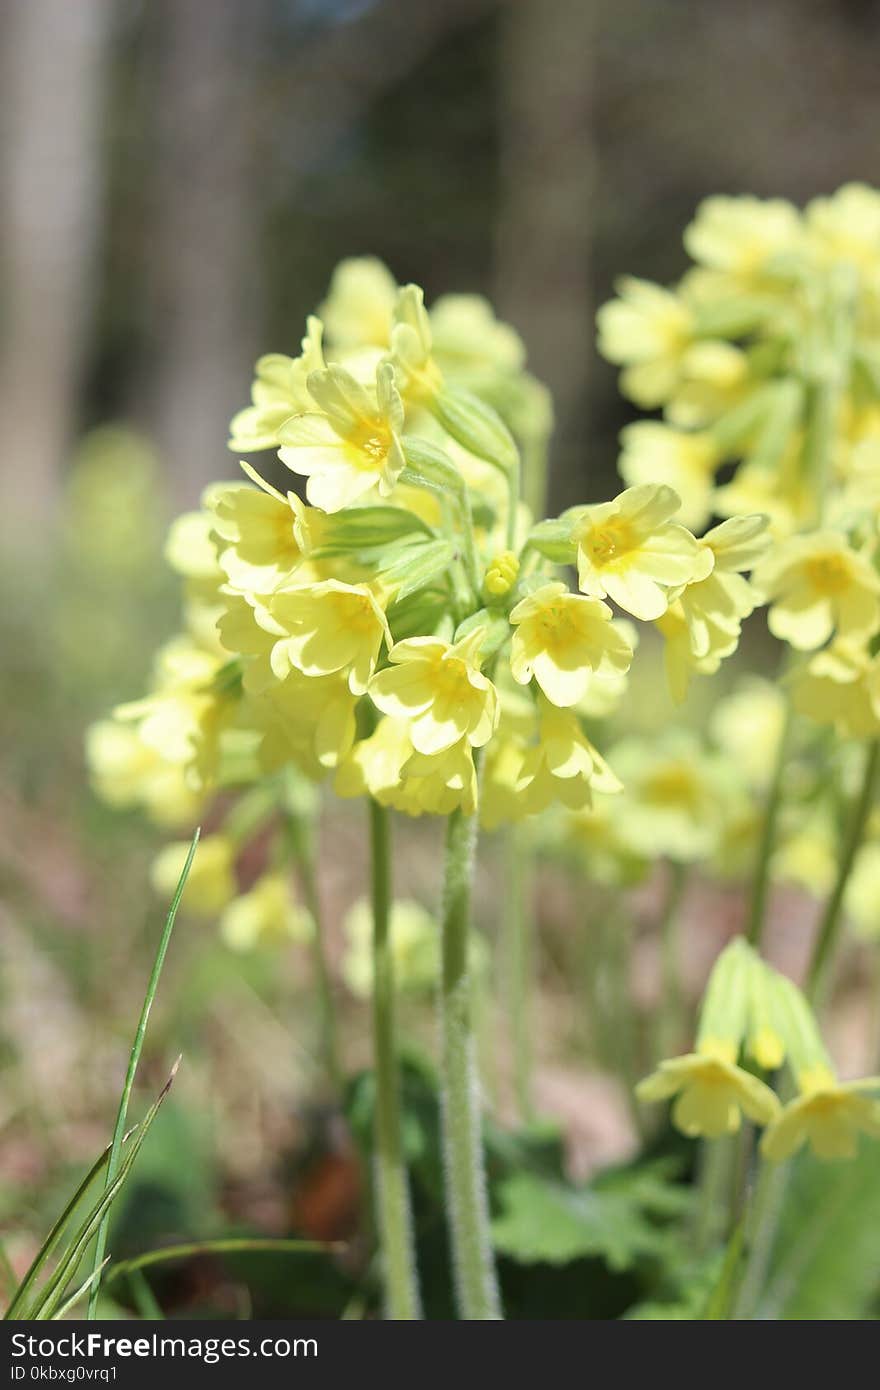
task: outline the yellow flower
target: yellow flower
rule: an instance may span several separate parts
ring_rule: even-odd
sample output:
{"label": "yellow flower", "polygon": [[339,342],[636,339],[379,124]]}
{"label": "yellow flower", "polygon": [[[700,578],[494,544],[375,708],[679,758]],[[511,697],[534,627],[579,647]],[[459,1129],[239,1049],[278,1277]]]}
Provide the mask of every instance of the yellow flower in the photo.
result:
{"label": "yellow flower", "polygon": [[334,347],[344,351],[366,347],[388,347],[390,340],[393,313],[398,293],[397,284],[386,266],[375,257],[346,258],[338,264],[332,275],[328,296],[319,309],[328,339]]}
{"label": "yellow flower", "polygon": [[713,513],[713,493],[715,473],[720,463],[718,448],[708,433],[680,431],[658,421],[639,421],[625,427],[621,433],[622,452],[618,464],[620,475],[629,487],[651,483],[661,483],[672,487],[681,499],[680,521],[683,525],[697,529],[703,527]]}
{"label": "yellow flower", "polygon": [[485,630],[479,627],[453,645],[438,638],[419,636],[396,643],[389,652],[390,666],[374,676],[370,683],[369,694],[377,708],[385,714],[410,721],[410,736],[415,752],[427,755],[440,754],[464,738],[473,747],[479,747],[488,742],[497,724],[498,702],[494,684],[479,670],[479,653]]}
{"label": "yellow flower", "polygon": [[773,469],[747,460],[738,467],[731,481],[715,491],[714,510],[723,517],[761,513],[768,516],[773,536],[785,537],[810,522],[816,511],[815,493],[801,466],[801,450],[795,440],[786,449],[778,466]]}
{"label": "yellow flower", "polygon": [[155,691],[140,700],[117,706],[113,716],[126,723],[136,723],[139,739],[167,762],[178,766],[185,771],[188,782],[196,789],[203,789],[216,775],[221,732],[236,708],[240,691],[234,673],[225,681],[223,657],[200,649],[186,637],[180,637],[166,644],[157,655]]}
{"label": "yellow flower", "polygon": [[386,805],[388,797],[400,787],[403,768],[413,752],[408,719],[396,719],[384,717],[377,722],[375,730],[366,738],[358,740],[338,767],[335,783],[336,795],[346,798],[368,795]]}
{"label": "yellow flower", "polygon": [[769,603],[768,626],[775,635],[800,650],[811,650],[823,645],[834,634],[849,640],[865,637],[875,630],[880,619],[880,578],[867,559],[852,548],[843,534],[832,531],[822,531],[789,539],[758,565],[753,581]]}
{"label": "yellow flower", "polygon": [[779,1102],[774,1092],[761,1081],[736,1065],[736,1047],[726,1042],[706,1038],[699,1051],[663,1061],[655,1072],[636,1087],[637,1098],[645,1102],[663,1101],[677,1096],[672,1115],[673,1124],[688,1137],[716,1138],[740,1130],[743,1115],[759,1124],[769,1124],[779,1112]]}
{"label": "yellow flower", "polygon": [[735,690],[716,705],[711,717],[710,728],[714,739],[736,765],[750,785],[759,789],[765,787],[771,778],[785,721],[785,698],[777,686],[768,680],[753,676],[743,680]]}
{"label": "yellow flower", "polygon": [[220,567],[233,588],[255,594],[271,594],[296,570],[302,583],[315,575],[301,570],[304,558],[317,543],[323,514],[307,507],[291,491],[286,497],[268,484],[243,463],[243,467],[258,485],[255,489],[242,483],[212,488],[207,501],[214,514],[214,528],[217,535]]}
{"label": "yellow flower", "polygon": [[313,935],[314,925],[307,911],[294,900],[288,875],[278,872],[271,872],[262,875],[247,892],[235,898],[225,909],[220,921],[220,933],[227,946],[236,951],[246,951],[268,942],[284,943],[290,941],[303,944],[309,941]]}
{"label": "yellow flower", "polygon": [[471,744],[466,737],[441,752],[429,755],[414,751],[403,767],[401,785],[387,794],[387,804],[409,815],[417,816],[422,814],[447,815],[458,808],[468,816],[476,810],[478,798],[477,779]]}
{"label": "yellow flower", "polygon": [[761,1142],[761,1152],[772,1161],[783,1162],[807,1142],[818,1158],[828,1160],[854,1157],[857,1151],[859,1134],[864,1133],[874,1138],[880,1138],[880,1101],[868,1097],[865,1093],[880,1091],[880,1076],[844,1083],[838,1081],[829,1067],[821,1064],[800,1072],[798,1083],[801,1094],[784,1108],[766,1131]]}
{"label": "yellow flower", "polygon": [[[224,573],[219,563],[216,543],[213,538],[214,519],[208,511],[185,512],[174,520],[169,528],[163,552],[165,560],[174,571],[188,580],[194,580],[206,584],[209,588],[223,581]],[[213,490],[208,488],[208,495],[213,497]]]}
{"label": "yellow flower", "polygon": [[560,803],[573,810],[579,810],[592,804],[593,791],[612,793],[621,791],[621,785],[615,774],[583,732],[576,715],[567,709],[561,709],[541,698],[539,702],[539,737],[537,745],[526,750],[515,788],[522,798],[527,814],[534,814],[555,803]]}
{"label": "yellow flower", "polygon": [[229,448],[237,452],[246,453],[278,447],[281,427],[292,416],[315,408],[308,387],[308,375],[324,367],[321,343],[322,327],[320,319],[309,317],[300,357],[295,359],[279,354],[271,354],[261,357],[256,364],[256,378],[252,387],[252,405],[237,413],[231,422]]}
{"label": "yellow flower", "polygon": [[350,585],[332,579],[275,594],[256,610],[257,622],[268,632],[277,637],[270,658],[273,672],[279,680],[285,680],[292,666],[306,676],[314,677],[346,672],[352,694],[363,695],[375,669],[382,642],[392,643],[384,612],[373,590],[365,585]]}
{"label": "yellow flower", "polygon": [[283,447],[279,451],[279,458],[296,473],[308,478],[306,491],[309,503],[328,512],[336,512],[376,488],[384,498],[390,493],[406,463],[399,438],[404,422],[403,407],[390,364],[382,362],[377,369],[375,400],[343,367],[335,366],[309,375],[309,389],[321,413],[303,413],[290,418],[279,433]]}
{"label": "yellow flower", "polygon": [[760,199],[750,196],[713,196],[701,202],[694,221],[685,229],[684,245],[694,260],[713,270],[725,273],[724,287],[728,293],[755,288],[761,274],[775,257],[798,249],[803,239],[801,216],[793,205],[782,199]]}
{"label": "yellow flower", "polygon": [[[181,900],[182,906],[195,915],[209,917],[219,913],[235,895],[236,888],[234,868],[235,850],[231,841],[220,833],[202,838],[197,847]],[[164,899],[170,899],[173,895],[190,849],[189,843],[182,841],[166,845],[154,859],[150,872],[151,885],[156,893]]]}
{"label": "yellow flower", "polygon": [[789,833],[780,835],[779,843],[771,859],[771,871],[774,881],[792,883],[804,889],[814,897],[821,899],[830,891],[836,877],[837,843],[827,816],[820,812],[814,815]]}
{"label": "yellow flower", "polygon": [[424,305],[424,295],[420,287],[410,284],[400,289],[394,311],[391,335],[391,350],[387,360],[392,366],[401,392],[410,405],[428,405],[433,399],[442,381],[442,373],[433,356],[433,342],[430,320]]}
{"label": "yellow flower", "polygon": [[[439,933],[437,923],[420,903],[410,900],[397,900],[391,904],[389,919],[389,944],[393,962],[395,987],[405,991],[419,992],[431,989],[436,981],[439,965]],[[360,998],[367,999],[373,995],[373,956],[372,951],[373,919],[370,904],[365,900],[359,900],[347,913],[343,928],[348,942],[342,964],[343,978],[350,991]]]}
{"label": "yellow flower", "polygon": [[880,656],[871,657],[867,648],[844,641],[836,641],[811,659],[805,668],[798,669],[791,678],[793,704],[796,710],[817,722],[835,727],[840,733],[853,738],[876,737],[880,732]]}
{"label": "yellow flower", "polygon": [[852,183],[843,186],[829,197],[813,199],[806,207],[805,217],[811,245],[820,260],[826,262],[845,262],[860,268],[875,284],[878,274],[878,248],[880,244],[880,193],[864,184]]}
{"label": "yellow flower", "polygon": [[656,619],[664,613],[668,604],[668,590],[706,576],[712,565],[711,551],[699,549],[696,540],[685,528],[670,521],[680,503],[672,488],[647,484],[627,489],[611,502],[577,509],[570,515],[573,522],[572,538],[576,545],[579,586],[584,593],[597,598],[609,597],[631,615],[644,620]]}
{"label": "yellow flower", "polygon": [[694,862],[715,851],[722,831],[723,811],[730,792],[730,779],[726,764],[703,748],[695,736],[683,729],[676,729],[650,740],[626,739],[612,749],[610,759],[626,787],[617,810],[620,834],[637,853],[654,858],[664,855],[678,862]]}
{"label": "yellow flower", "polygon": [[747,399],[753,387],[748,357],[743,350],[725,341],[703,340],[692,345],[682,356],[680,367],[681,380],[666,408],[666,415],[671,424],[686,429],[701,429],[714,422],[723,414]]}
{"label": "yellow flower", "polygon": [[349,752],[355,739],[357,696],[351,692],[349,681],[342,675],[307,676],[292,668],[283,680],[274,682],[262,695],[253,699],[248,708],[251,724],[262,733],[259,755],[262,768],[268,772],[276,770],[292,758],[308,777],[318,778],[322,769],[335,768]]}
{"label": "yellow flower", "polygon": [[553,582],[544,585],[517,604],[510,614],[510,621],[516,628],[512,642],[510,665],[515,680],[524,686],[534,677],[549,700],[559,706],[573,706],[586,695],[594,673],[627,672],[632,659],[632,648],[612,623],[612,610],[598,599],[571,594],[564,583]]}
{"label": "yellow flower", "polygon": [[341,797],[373,796],[380,804],[413,816],[428,814],[445,815],[458,808],[469,814],[475,810],[477,803],[477,779],[470,745],[466,737],[439,753],[428,756],[414,751],[409,718],[381,718],[371,736],[357,742],[341,763],[336,776],[335,791]]}
{"label": "yellow flower", "polygon": [[153,822],[167,829],[194,823],[204,802],[204,795],[190,786],[181,767],[166,760],[157,749],[144,743],[137,730],[127,725],[107,720],[94,723],[86,733],[86,755],[94,790],[107,804],[119,808],[142,806]]}
{"label": "yellow flower", "polygon": [[490,303],[482,296],[470,294],[445,294],[434,303],[429,314],[434,356],[444,373],[455,379],[468,380],[498,373],[511,374],[521,371],[525,362],[525,350],[522,340],[511,326],[498,320]]}
{"label": "yellow flower", "polygon": [[657,624],[666,639],[665,654],[667,673],[673,698],[680,703],[685,697],[691,673],[713,674],[724,659],[733,653],[738,645],[742,622],[754,609],[758,598],[742,571],[751,568],[767,546],[766,518],[761,516],[731,518],[712,529],[699,542],[700,548],[711,555],[712,567],[709,575],[681,589]]}
{"label": "yellow flower", "polygon": [[664,404],[679,385],[682,357],[693,340],[694,324],[690,308],[675,294],[649,282],[632,277],[624,277],[616,286],[619,297],[602,306],[597,315],[600,352],[611,362],[625,368],[621,376],[621,390],[641,408],[652,409]]}

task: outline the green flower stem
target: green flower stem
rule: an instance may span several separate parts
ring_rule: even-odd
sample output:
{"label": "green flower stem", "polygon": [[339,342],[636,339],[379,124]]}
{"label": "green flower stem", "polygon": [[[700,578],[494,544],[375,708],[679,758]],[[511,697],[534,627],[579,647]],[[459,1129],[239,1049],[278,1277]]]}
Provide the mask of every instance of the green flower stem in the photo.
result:
{"label": "green flower stem", "polygon": [[375,1179],[378,1226],[383,1260],[387,1317],[394,1320],[416,1320],[421,1315],[409,1192],[404,1153],[395,1022],[394,976],[389,927],[391,902],[390,813],[371,798],[369,808],[372,873],[373,959],[373,995],[372,1010],[375,1084]]}
{"label": "green flower stem", "polygon": [[534,949],[532,902],[531,858],[528,845],[515,826],[510,826],[504,836],[504,869],[505,891],[503,934],[507,980],[507,1002],[513,1046],[514,1084],[516,1103],[521,1121],[528,1125],[534,1118],[532,1083],[532,1056],[529,1011]]}
{"label": "green flower stem", "polygon": [[316,975],[322,1056],[328,1077],[337,1093],[342,1090],[343,1076],[339,1052],[336,1013],[327,949],[326,936],[317,881],[315,848],[311,814],[288,805],[286,815],[286,821],[291,849],[303,898],[314,925],[313,954]]}
{"label": "green flower stem", "polygon": [[875,739],[868,745],[859,795],[852,812],[839,859],[836,880],[825,906],[818,929],[806,980],[805,993],[812,1004],[820,1003],[828,983],[828,972],[843,924],[843,903],[856,856],[864,838],[865,830],[876,798],[880,768],[880,740]]}
{"label": "green flower stem", "polygon": [[[814,1006],[820,1002],[828,981],[828,973],[843,922],[842,906],[853,866],[875,800],[880,770],[880,740],[873,740],[867,748],[861,787],[847,829],[835,882],[826,904],[818,930],[805,986],[805,995]],[[737,1319],[749,1319],[754,1315],[762,1296],[783,1210],[788,1166],[762,1160],[747,1214],[746,1237],[746,1266],[733,1314]]]}
{"label": "green flower stem", "polygon": [[771,862],[776,847],[778,819],[782,803],[783,785],[794,720],[790,699],[786,706],[786,710],[764,812],[762,831],[752,885],[746,932],[748,943],[758,950],[763,935],[769,891]]}
{"label": "green flower stem", "polygon": [[734,1320],[753,1320],[760,1302],[776,1240],[789,1171],[789,1164],[776,1164],[762,1158],[745,1218],[745,1264],[741,1281],[732,1307],[731,1316]]}
{"label": "green flower stem", "polygon": [[731,1138],[725,1138],[701,1141],[698,1162],[697,1185],[697,1201],[694,1214],[693,1241],[696,1254],[702,1255],[712,1248],[723,1233],[728,1216],[728,1205],[727,1194],[732,1181],[732,1169],[734,1161],[734,1147]]}
{"label": "green flower stem", "polygon": [[508,496],[508,505],[506,535],[506,543],[509,549],[516,550],[517,527],[521,480],[520,475],[520,468],[518,464],[507,472]]}
{"label": "green flower stem", "polygon": [[448,818],[443,914],[441,998],[443,1128],[447,1212],[460,1316],[469,1320],[490,1320],[502,1317],[491,1244],[487,1189],[485,1181],[478,1080],[475,1065],[469,949],[471,892],[476,842],[476,817],[456,810]]}
{"label": "green flower stem", "polygon": [[669,878],[659,926],[660,943],[662,996],[658,1022],[658,1056],[670,1057],[678,1046],[683,1022],[683,1004],[681,974],[681,909],[688,878],[687,866],[671,861],[668,867]]}

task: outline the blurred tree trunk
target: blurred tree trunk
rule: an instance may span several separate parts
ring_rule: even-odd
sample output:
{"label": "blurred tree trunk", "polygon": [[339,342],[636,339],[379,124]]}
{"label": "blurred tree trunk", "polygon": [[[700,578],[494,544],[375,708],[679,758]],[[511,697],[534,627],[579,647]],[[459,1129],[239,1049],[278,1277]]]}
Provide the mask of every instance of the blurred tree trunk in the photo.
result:
{"label": "blurred tree trunk", "polygon": [[28,535],[32,525],[44,528],[55,511],[65,455],[75,429],[102,196],[100,124],[103,104],[105,54],[110,26],[110,0],[12,0],[3,17],[2,89],[0,93],[4,149],[0,203],[2,214],[3,323],[0,344],[0,413],[7,427],[6,451],[16,469],[15,489],[7,488],[3,524],[9,540]]}
{"label": "blurred tree trunk", "polygon": [[587,451],[588,384],[594,347],[593,309],[590,279],[591,222],[596,180],[596,161],[592,129],[595,30],[597,22],[597,0],[521,0],[505,9],[499,53],[501,166],[501,193],[496,245],[496,292],[499,311],[516,325],[527,341],[530,367],[553,392],[557,422],[551,454],[550,491],[557,508],[577,499]]}
{"label": "blurred tree trunk", "polygon": [[178,503],[193,506],[205,482],[230,471],[226,448],[227,424],[235,409],[246,402],[261,320],[259,289],[260,172],[256,156],[260,48],[265,36],[266,0],[211,0],[155,0],[149,21],[157,26],[157,59],[152,85],[156,148],[148,278],[149,351],[144,383],[151,430],[169,468],[172,491]]}

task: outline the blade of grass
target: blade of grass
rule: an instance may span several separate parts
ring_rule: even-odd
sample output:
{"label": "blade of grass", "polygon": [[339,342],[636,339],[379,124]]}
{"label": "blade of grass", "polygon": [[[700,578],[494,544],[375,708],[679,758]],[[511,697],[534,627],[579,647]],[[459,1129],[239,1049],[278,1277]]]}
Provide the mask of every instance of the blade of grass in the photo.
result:
{"label": "blade of grass", "polygon": [[[164,1320],[164,1315],[146,1278],[138,1269],[129,1273],[128,1282],[134,1304],[141,1318],[145,1320]],[[109,1276],[105,1282],[109,1284]]]}
{"label": "blade of grass", "polygon": [[[196,828],[189,851],[172,900],[155,958],[132,1047],[116,1119],[105,1183],[109,1187],[116,1175],[129,1102],[142,1050],[152,1004],[155,997],[178,909],[200,836],[200,828]],[[93,1269],[97,1271],[103,1260],[106,1245],[109,1216],[109,1208],[98,1229],[93,1260]],[[87,1316],[90,1320],[95,1317],[100,1287],[100,1273],[98,1273],[90,1293]]]}
{"label": "blade of grass", "polygon": [[115,1177],[85,1219],[35,1302],[24,1316],[28,1320],[50,1320],[63,1299],[68,1282],[74,1277],[85,1252],[122,1187],[155,1118],[172,1085],[181,1059],[178,1056],[167,1082],[141,1123],[136,1137],[129,1147]]}
{"label": "blade of grass", "polygon": [[93,1271],[71,1296],[63,1303],[54,1316],[56,1320],[62,1320],[65,1316],[85,1294],[109,1262],[110,1256],[107,1256],[97,1270]]}
{"label": "blade of grass", "polygon": [[282,1253],[332,1253],[346,1249],[346,1242],[323,1242],[310,1240],[234,1237],[163,1247],[115,1264],[105,1280],[108,1285],[116,1279],[157,1264],[201,1254],[215,1254],[245,1252]]}
{"label": "blade of grass", "polygon": [[4,1283],[4,1296],[12,1296],[14,1290],[16,1286],[16,1281],[15,1274],[9,1259],[4,1245],[0,1241],[0,1270]]}
{"label": "blade of grass", "polygon": [[[109,1161],[112,1145],[108,1145],[81,1182],[47,1236],[18,1287],[4,1315],[7,1320],[13,1318],[33,1286],[40,1272],[53,1252],[73,1214],[91,1185],[103,1170]],[[138,1126],[134,1126],[124,1137],[125,1142]]]}

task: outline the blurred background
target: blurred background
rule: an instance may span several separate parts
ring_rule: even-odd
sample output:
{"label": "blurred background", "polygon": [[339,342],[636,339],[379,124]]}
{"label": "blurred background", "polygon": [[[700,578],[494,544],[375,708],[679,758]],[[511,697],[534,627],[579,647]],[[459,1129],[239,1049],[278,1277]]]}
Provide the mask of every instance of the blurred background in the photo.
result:
{"label": "blurred background", "polygon": [[[552,388],[558,417],[551,464],[552,508],[599,497],[614,485],[617,433],[630,415],[594,345],[594,314],[621,272],[672,281],[685,269],[680,235],[700,198],[718,191],[806,199],[854,178],[879,183],[877,72],[880,7],[874,0],[666,0],[433,0],[6,0],[0,12],[2,156],[0,171],[0,417],[7,423],[2,514],[0,908],[4,969],[0,1007],[0,1220],[16,1263],[23,1261],[74,1170],[101,1147],[113,1119],[123,1058],[156,938],[157,908],[145,884],[157,832],[104,809],[89,795],[81,742],[87,723],[142,688],[155,644],[175,625],[175,587],[160,558],[166,522],[213,478],[234,475],[225,426],[248,396],[253,360],[263,351],[293,352],[339,258],[371,252],[432,298],[446,291],[484,292],[527,341],[530,368]],[[231,961],[211,950],[210,931],[180,931],[154,1020],[144,1075],[159,1084],[177,1050],[187,1063],[138,1173],[138,1241],[208,1230],[230,1220],[268,1231],[337,1232],[360,1200],[355,1168],[330,1116],[302,1114],[313,1081],[296,1011],[308,1012],[308,968],[301,957]],[[549,928],[542,1009],[558,1022],[542,1074],[541,1106],[565,1126],[574,1170],[586,1172],[632,1143],[625,1103],[601,1077],[567,1064],[585,1040],[577,1006],[567,995],[566,923],[580,906],[556,880],[541,897]],[[332,918],[359,892],[360,825],[339,821],[324,885]],[[244,1285],[196,1265],[167,1296],[192,1312],[209,1284],[216,1305],[235,1310]],[[430,901],[436,864],[433,844],[415,837],[401,886]],[[351,1060],[366,1060],[366,1009],[350,1000],[344,1027]],[[696,952],[697,981],[728,926],[716,902],[717,935]],[[337,1289],[310,1289],[316,1307],[337,1308]]]}

